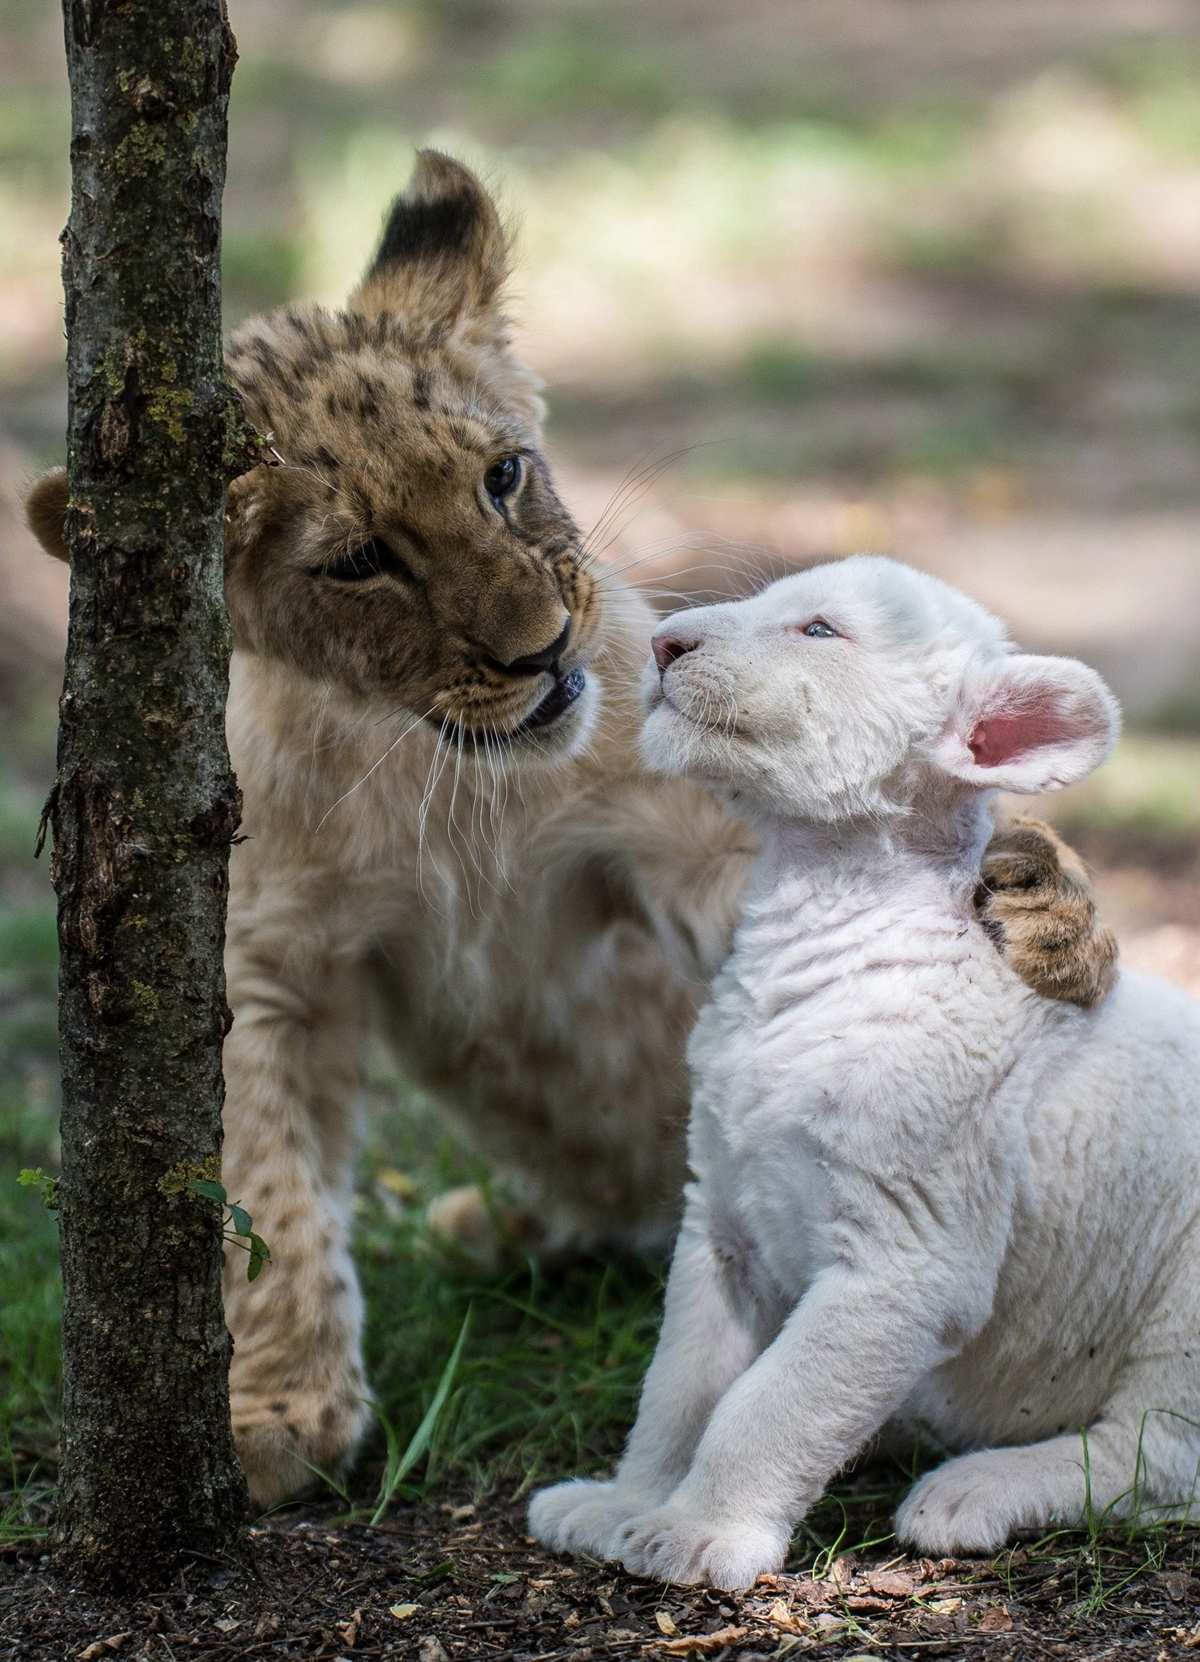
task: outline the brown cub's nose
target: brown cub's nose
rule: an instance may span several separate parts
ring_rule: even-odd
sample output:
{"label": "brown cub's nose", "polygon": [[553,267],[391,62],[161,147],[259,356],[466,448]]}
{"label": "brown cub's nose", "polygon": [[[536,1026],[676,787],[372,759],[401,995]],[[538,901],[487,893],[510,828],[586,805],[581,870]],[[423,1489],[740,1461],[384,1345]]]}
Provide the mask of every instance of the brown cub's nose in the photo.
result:
{"label": "brown cub's nose", "polygon": [[686,639],[668,634],[656,634],[651,641],[653,655],[661,677],[674,661],[690,652],[696,650],[700,643],[694,639]]}
{"label": "brown cub's nose", "polygon": [[504,665],[505,669],[511,672],[530,674],[552,669],[557,663],[567,648],[572,628],[570,616],[557,638],[541,651],[517,657]]}

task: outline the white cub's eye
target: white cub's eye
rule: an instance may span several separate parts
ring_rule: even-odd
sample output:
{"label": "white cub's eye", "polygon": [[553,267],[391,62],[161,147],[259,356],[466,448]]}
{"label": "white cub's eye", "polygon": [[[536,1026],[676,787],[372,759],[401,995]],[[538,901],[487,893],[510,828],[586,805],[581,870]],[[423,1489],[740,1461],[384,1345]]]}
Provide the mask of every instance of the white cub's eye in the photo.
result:
{"label": "white cub's eye", "polygon": [[821,619],[814,619],[802,628],[799,632],[808,638],[838,638],[838,631]]}

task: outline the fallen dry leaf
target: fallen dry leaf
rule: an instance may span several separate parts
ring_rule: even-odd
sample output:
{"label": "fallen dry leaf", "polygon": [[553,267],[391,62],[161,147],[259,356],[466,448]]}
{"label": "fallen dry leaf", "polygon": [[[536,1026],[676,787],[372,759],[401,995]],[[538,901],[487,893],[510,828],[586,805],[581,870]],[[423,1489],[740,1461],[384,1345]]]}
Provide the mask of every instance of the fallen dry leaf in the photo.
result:
{"label": "fallen dry leaf", "polygon": [[403,1621],[411,1618],[417,1611],[419,1607],[416,1603],[403,1603],[389,1607],[390,1613],[395,1619]]}
{"label": "fallen dry leaf", "polygon": [[821,1635],[827,1636],[834,1632],[846,1629],[850,1624],[842,1617],[831,1612],[825,1612],[814,1616],[813,1625]]}
{"label": "fallen dry leaf", "polygon": [[94,1642],[78,1654],[78,1662],[95,1662],[106,1653],[115,1653],[127,1641],[133,1637],[132,1631],[125,1631]]}
{"label": "fallen dry leaf", "polygon": [[857,1566],[857,1560],[853,1554],[843,1554],[837,1558],[830,1569],[826,1578],[835,1587],[840,1590],[847,1588],[853,1580]]}
{"label": "fallen dry leaf", "polygon": [[661,1633],[670,1639],[678,1636],[679,1630],[670,1615],[666,1611],[658,1610],[655,1614],[655,1621]]}
{"label": "fallen dry leaf", "polygon": [[446,1651],[436,1636],[429,1635],[422,1639],[419,1647],[418,1662],[449,1662]]}
{"label": "fallen dry leaf", "polygon": [[[960,1596],[941,1598],[929,1601],[926,1608],[944,1614],[952,1613],[961,1608],[963,1601]],[[1008,1628],[1012,1626],[1010,1618]]]}
{"label": "fallen dry leaf", "polygon": [[357,1641],[362,1621],[361,1609],[356,1609],[345,1623],[334,1624],[344,1644],[348,1650],[353,1648]]}
{"label": "fallen dry leaf", "polygon": [[710,1634],[690,1636],[663,1643],[657,1647],[663,1654],[682,1657],[713,1654],[730,1645],[737,1643],[746,1636],[747,1628],[731,1626]]}
{"label": "fallen dry leaf", "polygon": [[377,1172],[375,1181],[388,1192],[403,1200],[409,1201],[420,1197],[421,1187],[419,1183],[407,1174],[393,1168],[385,1168]]}
{"label": "fallen dry leaf", "polygon": [[867,1584],[873,1594],[894,1599],[902,1599],[910,1597],[918,1584],[918,1577],[908,1572],[893,1571],[870,1573],[866,1577]]}
{"label": "fallen dry leaf", "polygon": [[984,1632],[1007,1632],[1013,1629],[1013,1618],[1005,1606],[999,1605],[993,1607],[986,1611],[978,1625],[978,1630]]}
{"label": "fallen dry leaf", "polygon": [[781,1598],[775,1600],[768,1610],[764,1619],[777,1629],[785,1633],[800,1636],[809,1634],[812,1630],[810,1625],[805,1619],[794,1614],[790,1611],[786,1601]]}
{"label": "fallen dry leaf", "polygon": [[226,1616],[216,1620],[214,1624],[219,1631],[226,1634],[231,1633],[242,1624],[238,1619]]}

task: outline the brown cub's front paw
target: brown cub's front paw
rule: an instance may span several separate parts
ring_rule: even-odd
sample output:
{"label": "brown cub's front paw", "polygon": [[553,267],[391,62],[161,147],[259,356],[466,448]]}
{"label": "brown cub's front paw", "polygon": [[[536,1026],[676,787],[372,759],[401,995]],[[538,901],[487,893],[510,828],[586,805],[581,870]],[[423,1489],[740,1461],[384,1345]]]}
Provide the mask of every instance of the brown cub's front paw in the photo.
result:
{"label": "brown cub's front paw", "polygon": [[978,915],[1010,967],[1041,996],[1089,1007],[1103,999],[1116,980],[1118,950],[1115,936],[1098,920],[1090,880],[1080,859],[1046,824],[1019,816],[999,826],[985,852],[975,902]]}
{"label": "brown cub's front paw", "polygon": [[353,1458],[370,1415],[359,1382],[358,1395],[349,1391],[326,1394],[307,1391],[282,1396],[269,1402],[253,1403],[233,1397],[232,1406],[235,1446],[245,1474],[252,1508],[258,1513],[316,1488],[321,1472],[335,1477],[345,1471]]}
{"label": "brown cub's front paw", "polygon": [[486,1274],[497,1274],[508,1250],[515,1248],[533,1249],[537,1243],[537,1230],[533,1220],[511,1207],[491,1206],[479,1185],[469,1184],[452,1189],[433,1199],[426,1209],[426,1222],[431,1235],[443,1245],[463,1255]]}

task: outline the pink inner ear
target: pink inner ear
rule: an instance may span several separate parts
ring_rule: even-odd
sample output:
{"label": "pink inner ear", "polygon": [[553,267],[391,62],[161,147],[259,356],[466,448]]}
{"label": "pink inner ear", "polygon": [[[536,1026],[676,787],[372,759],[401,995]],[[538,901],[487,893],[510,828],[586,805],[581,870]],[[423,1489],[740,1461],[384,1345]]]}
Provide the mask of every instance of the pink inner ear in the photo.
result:
{"label": "pink inner ear", "polygon": [[968,741],[968,745],[977,766],[985,768],[1000,766],[1039,747],[1060,744],[1074,735],[1059,711],[1031,709],[1027,711],[986,717],[977,723]]}

